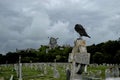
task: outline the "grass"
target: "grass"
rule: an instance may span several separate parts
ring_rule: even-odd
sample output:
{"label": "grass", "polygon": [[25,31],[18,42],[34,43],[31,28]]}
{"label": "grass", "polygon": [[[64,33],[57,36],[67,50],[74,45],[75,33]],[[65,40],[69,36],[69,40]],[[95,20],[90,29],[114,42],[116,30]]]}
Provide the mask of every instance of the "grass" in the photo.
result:
{"label": "grass", "polygon": [[8,79],[12,76],[10,75],[15,75],[16,73],[13,69],[13,65],[5,66],[7,65],[3,65],[1,66],[0,67],[0,77],[4,77],[5,80],[10,80]]}
{"label": "grass", "polygon": [[[62,64],[58,64],[56,67],[60,75],[60,77],[58,78],[54,78],[54,69],[53,71],[54,65],[50,65],[46,67],[47,72],[44,74],[45,65],[42,65],[42,68],[40,65],[38,68],[34,65],[32,69],[29,64],[28,66],[23,65],[22,68],[22,76],[23,80],[66,80],[66,71],[65,73],[66,66]],[[5,80],[9,80],[11,75],[14,75],[14,79],[12,80],[18,80],[18,78],[15,70],[14,69],[14,65],[10,65],[6,66],[7,65],[3,65],[1,66],[0,64],[0,77],[4,77]],[[88,71],[89,75],[86,76],[92,76],[92,74],[98,77],[102,77],[103,80],[105,77],[105,69],[107,69],[107,67],[102,65],[98,66],[88,66]],[[102,73],[97,75],[97,73],[98,73],[100,72]]]}
{"label": "grass", "polygon": [[[30,66],[27,66],[23,65],[22,68],[22,76],[23,80],[65,80],[66,79],[65,75],[66,77],[65,68],[64,69],[63,65],[59,66],[57,65],[56,67],[60,75],[60,77],[58,78],[54,78],[54,69],[53,71],[54,66],[53,65],[51,66],[47,66],[46,69],[47,72],[44,74],[44,72],[45,66],[40,67],[40,66],[37,68],[36,69],[34,65],[32,69]],[[18,80],[17,74],[15,70],[14,69],[14,65],[7,65],[9,66],[4,65],[0,65],[0,78],[3,77],[4,77],[5,80],[9,80],[12,74],[13,76],[14,74],[14,80]]]}
{"label": "grass", "polygon": [[[97,66],[91,66],[93,67],[89,66],[88,69],[89,74],[91,71],[95,76],[102,77],[100,78],[105,79],[105,70],[109,67],[106,66],[101,65]],[[99,74],[100,73],[102,74]]]}

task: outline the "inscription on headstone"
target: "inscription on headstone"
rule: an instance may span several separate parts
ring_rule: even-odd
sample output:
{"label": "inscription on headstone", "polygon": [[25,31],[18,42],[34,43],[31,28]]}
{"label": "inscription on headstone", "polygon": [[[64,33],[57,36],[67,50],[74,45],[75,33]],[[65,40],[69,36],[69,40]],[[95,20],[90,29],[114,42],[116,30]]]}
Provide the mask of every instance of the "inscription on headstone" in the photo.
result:
{"label": "inscription on headstone", "polygon": [[75,56],[75,61],[78,63],[85,64],[89,64],[90,60],[90,54],[88,53],[76,53]]}

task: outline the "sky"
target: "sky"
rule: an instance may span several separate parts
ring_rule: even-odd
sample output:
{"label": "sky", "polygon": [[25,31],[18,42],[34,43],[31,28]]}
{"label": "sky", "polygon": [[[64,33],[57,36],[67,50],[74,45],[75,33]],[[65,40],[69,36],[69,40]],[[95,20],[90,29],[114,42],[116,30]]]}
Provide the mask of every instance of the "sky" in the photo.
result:
{"label": "sky", "polygon": [[58,40],[58,44],[60,45],[67,44],[74,45],[74,40],[79,37],[79,34],[75,32],[74,28],[75,24],[79,24],[83,25],[84,28],[91,38],[88,38],[84,37],[84,40],[86,40],[87,45],[97,44],[103,42],[110,40],[117,40],[120,36],[120,0],[11,0],[0,0],[0,54],[4,54],[7,52],[11,51],[15,51],[17,47],[17,49],[23,49],[32,48],[37,49],[42,45],[48,45],[49,41],[48,37],[52,37],[59,38]]}

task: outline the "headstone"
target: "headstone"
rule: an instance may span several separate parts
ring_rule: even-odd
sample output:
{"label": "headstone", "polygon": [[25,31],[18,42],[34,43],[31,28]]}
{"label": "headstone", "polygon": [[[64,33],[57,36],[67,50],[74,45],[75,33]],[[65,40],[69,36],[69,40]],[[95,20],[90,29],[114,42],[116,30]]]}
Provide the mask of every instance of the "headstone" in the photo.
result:
{"label": "headstone", "polygon": [[11,75],[10,80],[13,80],[13,75]]}
{"label": "headstone", "polygon": [[33,65],[31,60],[30,63],[30,68],[33,69]]}
{"label": "headstone", "polygon": [[104,80],[120,80],[120,78],[107,78]]}
{"label": "headstone", "polygon": [[14,70],[17,71],[17,66],[18,65],[14,64]]}
{"label": "headstone", "polygon": [[37,72],[38,68],[37,64],[36,63],[34,66],[34,70],[36,70]]}
{"label": "headstone", "polygon": [[75,62],[83,64],[89,64],[90,62],[90,54],[88,53],[76,53],[75,57],[73,58],[75,58]]}
{"label": "headstone", "polygon": [[56,68],[57,64],[56,63],[56,59],[54,60],[55,64],[54,62],[54,69],[53,67],[54,73],[54,78],[59,78],[60,76],[60,75],[57,69]]}
{"label": "headstone", "polygon": [[46,49],[46,53],[48,53],[49,49]]}
{"label": "headstone", "polygon": [[54,78],[59,78],[60,76],[60,75],[57,69],[54,69]]}
{"label": "headstone", "polygon": [[46,64],[45,66],[44,64],[44,74],[47,74]]}
{"label": "headstone", "polygon": [[70,80],[70,77],[71,73],[69,67],[67,67],[66,70],[66,80]]}
{"label": "headstone", "polygon": [[110,69],[106,69],[105,72],[105,77],[107,78],[111,77],[112,74],[111,73]]}
{"label": "headstone", "polygon": [[21,60],[21,56],[19,56],[19,80],[22,80],[22,65]]}
{"label": "headstone", "polygon": [[14,69],[16,72],[16,76],[19,77],[19,65],[18,64],[14,64]]}
{"label": "headstone", "polygon": [[[72,67],[71,71],[71,75],[70,76],[72,80],[78,79],[82,79],[81,73],[82,74],[85,70],[85,65],[88,65],[90,62],[90,53],[87,53],[86,44],[85,40],[79,39],[80,40],[76,40],[74,43],[74,46],[72,50],[72,53],[69,54],[69,58],[68,61],[72,63],[72,64],[71,68]],[[87,72],[87,69],[86,70]]]}
{"label": "headstone", "polygon": [[84,72],[87,73],[87,65],[85,65],[85,67]]}
{"label": "headstone", "polygon": [[119,70],[117,66],[113,68],[114,77],[119,77]]}
{"label": "headstone", "polygon": [[41,65],[43,64],[39,65],[39,70],[42,71],[43,71],[43,66]]}
{"label": "headstone", "polygon": [[119,77],[119,71],[118,67],[113,66],[105,70],[105,74],[106,78],[117,77]]}

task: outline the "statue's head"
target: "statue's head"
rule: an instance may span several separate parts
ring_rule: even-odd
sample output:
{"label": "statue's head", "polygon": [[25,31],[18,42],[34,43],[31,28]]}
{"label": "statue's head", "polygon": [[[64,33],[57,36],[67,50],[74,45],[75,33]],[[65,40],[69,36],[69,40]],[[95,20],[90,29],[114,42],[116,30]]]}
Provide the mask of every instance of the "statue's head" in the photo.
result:
{"label": "statue's head", "polygon": [[55,38],[51,37],[50,40],[50,44],[53,45],[57,44],[57,39],[59,38]]}

